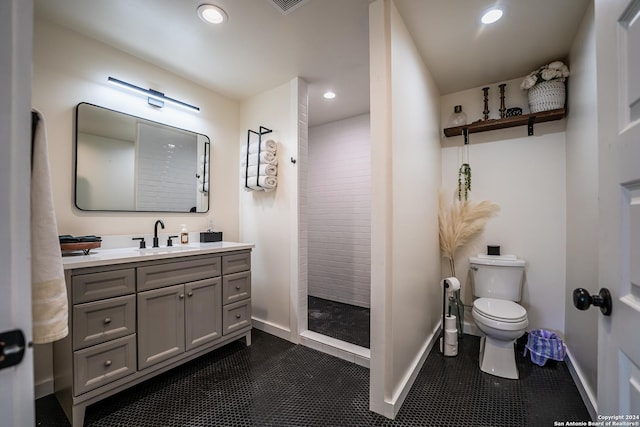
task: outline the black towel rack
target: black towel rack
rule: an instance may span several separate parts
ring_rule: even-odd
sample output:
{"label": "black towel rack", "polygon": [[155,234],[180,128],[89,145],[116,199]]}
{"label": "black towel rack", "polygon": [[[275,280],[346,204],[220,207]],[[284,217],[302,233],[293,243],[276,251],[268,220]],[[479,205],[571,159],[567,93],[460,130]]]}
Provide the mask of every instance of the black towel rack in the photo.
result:
{"label": "black towel rack", "polygon": [[250,129],[248,130],[247,137],[246,155],[245,162],[245,188],[251,189],[248,184],[248,178],[250,147],[251,134],[254,134],[258,136],[258,141],[257,162],[256,169],[257,167],[256,180],[256,186],[260,188],[259,181],[260,176],[259,172],[260,168],[260,158],[261,148],[262,136],[272,132],[272,130],[267,128],[263,126],[259,126],[259,131],[257,132]]}

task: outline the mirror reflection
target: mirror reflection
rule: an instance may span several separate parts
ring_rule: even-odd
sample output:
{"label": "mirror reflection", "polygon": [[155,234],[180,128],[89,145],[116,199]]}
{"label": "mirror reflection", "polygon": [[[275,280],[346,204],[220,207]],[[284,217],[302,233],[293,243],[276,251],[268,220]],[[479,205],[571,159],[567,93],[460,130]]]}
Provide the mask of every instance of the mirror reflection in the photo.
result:
{"label": "mirror reflection", "polygon": [[88,211],[200,212],[207,212],[209,208],[209,186],[210,140],[206,135],[199,134],[126,114],[87,103],[79,103],[76,108],[76,150],[75,203],[78,209]]}

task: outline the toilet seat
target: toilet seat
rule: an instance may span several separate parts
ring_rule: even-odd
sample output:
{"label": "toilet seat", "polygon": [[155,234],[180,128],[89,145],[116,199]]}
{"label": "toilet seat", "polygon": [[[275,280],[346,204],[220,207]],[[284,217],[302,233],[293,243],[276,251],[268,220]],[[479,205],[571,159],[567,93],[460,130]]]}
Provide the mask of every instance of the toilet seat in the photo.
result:
{"label": "toilet seat", "polygon": [[488,320],[491,320],[502,323],[520,323],[527,320],[527,312],[522,306],[512,301],[503,300],[491,298],[479,298],[474,301],[473,310],[476,314]]}

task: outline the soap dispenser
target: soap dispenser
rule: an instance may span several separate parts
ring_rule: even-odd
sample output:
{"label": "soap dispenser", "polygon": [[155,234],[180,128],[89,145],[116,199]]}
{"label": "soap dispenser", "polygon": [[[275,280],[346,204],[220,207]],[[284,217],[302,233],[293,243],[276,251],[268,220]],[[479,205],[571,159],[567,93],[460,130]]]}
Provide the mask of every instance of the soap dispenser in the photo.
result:
{"label": "soap dispenser", "polygon": [[181,244],[188,244],[189,240],[189,237],[187,229],[186,224],[181,224],[181,230],[180,234]]}

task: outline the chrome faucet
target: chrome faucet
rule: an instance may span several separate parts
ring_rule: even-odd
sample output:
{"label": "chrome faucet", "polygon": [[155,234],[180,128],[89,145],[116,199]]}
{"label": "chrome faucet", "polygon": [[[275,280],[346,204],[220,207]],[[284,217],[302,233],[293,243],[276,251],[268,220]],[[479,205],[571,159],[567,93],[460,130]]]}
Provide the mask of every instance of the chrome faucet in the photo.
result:
{"label": "chrome faucet", "polygon": [[163,230],[165,228],[164,224],[162,220],[157,220],[154,225],[154,227],[153,248],[155,248],[159,247],[158,230],[158,226],[159,224]]}

